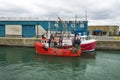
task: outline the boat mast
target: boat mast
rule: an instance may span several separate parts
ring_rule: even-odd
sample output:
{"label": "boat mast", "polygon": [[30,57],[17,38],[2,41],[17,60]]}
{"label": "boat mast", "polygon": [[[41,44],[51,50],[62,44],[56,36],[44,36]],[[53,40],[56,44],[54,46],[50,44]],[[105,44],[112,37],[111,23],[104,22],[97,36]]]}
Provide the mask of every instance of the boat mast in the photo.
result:
{"label": "boat mast", "polygon": [[49,40],[50,38],[50,20],[48,23],[48,36],[47,36]]}
{"label": "boat mast", "polygon": [[75,36],[74,34],[74,41],[76,37],[76,29],[75,31],[77,20],[77,15],[75,15],[75,23],[74,32]]}
{"label": "boat mast", "polygon": [[[63,24],[61,25],[65,24],[65,22],[59,17],[58,16],[59,21]],[[62,35],[63,31],[62,33],[63,29],[63,25],[62,27],[61,34]]]}
{"label": "boat mast", "polygon": [[75,29],[76,27],[77,19],[77,15],[75,15]]}
{"label": "boat mast", "polygon": [[86,10],[85,13],[86,11],[85,17],[86,22],[87,20],[87,8]]}

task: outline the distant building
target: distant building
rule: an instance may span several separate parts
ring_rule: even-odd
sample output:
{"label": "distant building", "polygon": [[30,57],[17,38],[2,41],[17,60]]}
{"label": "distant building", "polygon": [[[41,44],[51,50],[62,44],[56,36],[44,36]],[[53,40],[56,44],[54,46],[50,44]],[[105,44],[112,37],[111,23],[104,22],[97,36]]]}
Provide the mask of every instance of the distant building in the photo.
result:
{"label": "distant building", "polygon": [[[82,20],[78,18],[76,22],[74,18],[62,18],[63,20],[63,22],[56,18],[56,19],[45,18],[43,19],[44,18],[32,17],[18,17],[20,18],[15,17],[11,18],[13,17],[0,17],[0,37],[41,37],[42,34],[46,32],[49,28],[50,27],[51,32],[54,32],[63,30],[64,32],[66,31],[70,31],[71,33],[75,31],[76,32],[80,33],[81,35],[86,34],[88,34],[88,21]],[[64,21],[64,25],[63,23]]]}
{"label": "distant building", "polygon": [[93,26],[89,26],[88,29],[90,35],[104,36],[114,36],[119,35],[119,26],[113,25],[95,25]]}

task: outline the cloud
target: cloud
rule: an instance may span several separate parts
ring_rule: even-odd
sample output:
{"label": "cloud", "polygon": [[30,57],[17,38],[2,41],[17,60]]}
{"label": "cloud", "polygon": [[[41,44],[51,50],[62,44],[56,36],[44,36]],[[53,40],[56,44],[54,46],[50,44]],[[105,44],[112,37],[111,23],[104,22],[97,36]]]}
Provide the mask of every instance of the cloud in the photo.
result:
{"label": "cloud", "polygon": [[106,25],[113,24],[113,25],[115,24],[120,25],[119,21],[120,19],[120,11],[119,9],[120,5],[120,1],[118,0],[0,0],[1,5],[0,6],[0,16],[9,16],[13,17],[28,16],[38,16],[38,17],[42,16],[59,17],[74,17],[76,15],[81,18],[85,18],[86,10],[87,10],[88,17],[89,23],[90,24],[106,24]]}

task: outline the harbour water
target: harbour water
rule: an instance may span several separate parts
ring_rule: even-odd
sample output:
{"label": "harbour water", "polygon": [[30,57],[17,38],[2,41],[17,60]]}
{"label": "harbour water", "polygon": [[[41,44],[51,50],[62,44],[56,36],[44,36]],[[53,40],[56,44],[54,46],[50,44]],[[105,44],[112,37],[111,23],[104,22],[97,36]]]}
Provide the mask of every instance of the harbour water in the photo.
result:
{"label": "harbour water", "polygon": [[63,57],[47,56],[39,55],[35,53],[35,49],[34,48],[18,47],[0,47],[0,80],[120,80],[120,51],[111,51],[105,50],[107,51],[98,50],[94,52],[89,53],[85,53],[80,57]]}

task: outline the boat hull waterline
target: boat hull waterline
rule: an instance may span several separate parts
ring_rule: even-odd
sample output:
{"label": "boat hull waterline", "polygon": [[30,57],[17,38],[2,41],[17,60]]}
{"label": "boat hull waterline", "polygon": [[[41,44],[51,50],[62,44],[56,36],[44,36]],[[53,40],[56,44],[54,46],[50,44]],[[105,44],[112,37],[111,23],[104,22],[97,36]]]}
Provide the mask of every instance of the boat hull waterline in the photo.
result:
{"label": "boat hull waterline", "polygon": [[82,41],[80,46],[81,48],[81,50],[82,52],[93,51],[96,49],[96,40],[85,40],[87,41]]}
{"label": "boat hull waterline", "polygon": [[48,55],[59,56],[72,56],[70,57],[80,56],[81,54],[81,49],[78,49],[77,52],[73,52],[70,50],[64,49],[54,48],[50,48],[44,49],[44,44],[43,44],[39,42],[35,42],[34,44],[36,51],[36,53],[44,55]]}
{"label": "boat hull waterline", "polygon": [[[92,39],[90,40],[85,40],[81,41],[80,48],[81,46],[81,52],[85,52],[94,51],[96,48],[96,40]],[[71,48],[73,46],[71,45],[67,46],[62,46],[66,49],[67,48]]]}

